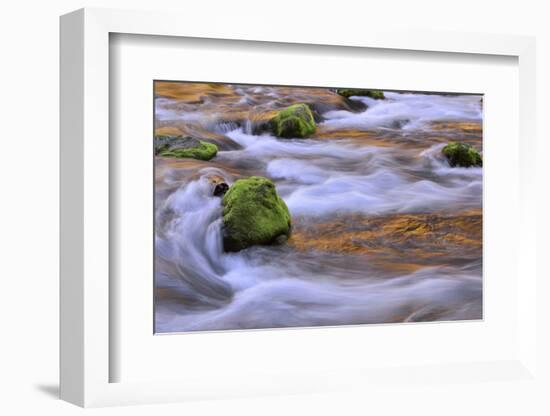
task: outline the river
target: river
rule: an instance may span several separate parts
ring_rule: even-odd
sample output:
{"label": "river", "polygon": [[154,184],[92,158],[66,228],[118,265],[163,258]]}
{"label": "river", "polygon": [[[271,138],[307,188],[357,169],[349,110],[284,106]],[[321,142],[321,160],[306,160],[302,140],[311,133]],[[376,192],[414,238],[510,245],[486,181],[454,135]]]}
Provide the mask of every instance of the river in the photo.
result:
{"label": "river", "polygon": [[[341,105],[341,97],[326,89],[279,87],[167,83],[156,94],[156,131],[163,134],[194,134],[219,145],[218,156],[207,162],[190,159],[155,158],[155,332],[160,333],[193,331],[482,319],[482,168],[451,168],[440,152],[449,140],[461,140],[482,150],[482,104],[480,95],[451,95],[387,92],[385,101],[356,96]],[[221,199],[213,195],[212,177],[223,178],[230,186],[236,179],[259,174],[273,180],[292,215],[292,234],[287,243],[279,246],[257,246],[235,253],[224,253],[222,243]],[[306,139],[279,139],[266,132],[256,132],[254,126],[277,109],[294,102],[314,102],[319,118],[315,135]]]}

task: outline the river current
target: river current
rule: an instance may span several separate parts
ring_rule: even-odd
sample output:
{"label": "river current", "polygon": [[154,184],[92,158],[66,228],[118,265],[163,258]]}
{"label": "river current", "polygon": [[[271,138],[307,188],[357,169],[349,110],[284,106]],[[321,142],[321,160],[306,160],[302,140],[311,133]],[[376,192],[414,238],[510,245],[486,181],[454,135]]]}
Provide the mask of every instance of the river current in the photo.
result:
{"label": "river current", "polygon": [[[464,140],[481,148],[482,109],[479,95],[444,95],[385,92],[387,99],[353,98],[369,107],[362,111],[331,109],[322,113],[317,135],[307,139],[279,139],[267,133],[255,133],[250,123],[229,123],[217,109],[215,97],[202,106],[181,105],[176,98],[156,98],[156,118],[166,126],[188,123],[230,143],[210,162],[156,158],[155,331],[160,333],[189,331],[476,319],[482,318],[482,273],[481,240],[482,168],[451,168],[440,152],[448,140]],[[283,246],[256,246],[237,253],[224,253],[222,245],[221,199],[213,195],[212,177],[222,178],[230,185],[239,178],[258,174],[272,179],[291,213],[295,235]],[[243,106],[268,108],[282,98],[276,87],[235,87],[235,96]],[[406,235],[412,224],[416,233]],[[451,233],[461,229],[460,239]],[[258,103],[258,96],[269,97]]]}

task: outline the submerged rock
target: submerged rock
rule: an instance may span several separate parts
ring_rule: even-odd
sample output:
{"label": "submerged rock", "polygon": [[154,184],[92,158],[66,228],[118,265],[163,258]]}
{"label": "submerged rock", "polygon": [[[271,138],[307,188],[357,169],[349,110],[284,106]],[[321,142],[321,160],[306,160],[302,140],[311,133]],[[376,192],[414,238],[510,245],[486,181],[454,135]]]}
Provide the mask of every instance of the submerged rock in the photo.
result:
{"label": "submerged rock", "polygon": [[383,91],[372,90],[364,89],[338,89],[337,92],[338,94],[347,98],[354,96],[364,96],[369,97],[375,99],[385,99],[385,95],[384,95]]}
{"label": "submerged rock", "polygon": [[241,250],[254,245],[263,245],[277,243],[281,243],[290,233],[291,218],[287,206],[277,193],[273,182],[267,178],[256,176],[237,180],[224,196],[222,201],[223,211],[223,243],[225,251],[233,252]]}
{"label": "submerged rock", "polygon": [[460,142],[449,142],[442,150],[442,152],[447,159],[451,167],[478,167],[482,166],[482,157],[478,151],[475,148],[468,144]]}
{"label": "submerged rock", "polygon": [[316,128],[314,117],[309,107],[305,104],[294,104],[282,110],[274,117],[270,121],[270,125],[273,132],[277,137],[292,138],[303,138],[315,132]]}
{"label": "submerged rock", "polygon": [[343,97],[345,103],[348,108],[346,108],[347,111],[354,112],[356,113],[365,111],[368,107],[363,101],[349,99],[349,97]]}
{"label": "submerged rock", "polygon": [[211,159],[217,154],[218,148],[216,145],[196,139],[190,136],[157,136],[155,139],[155,154],[159,156],[165,157],[188,158],[192,158],[206,161]]}
{"label": "submerged rock", "polygon": [[397,129],[401,129],[405,126],[410,123],[410,120],[408,119],[399,119],[391,122],[391,128]]}

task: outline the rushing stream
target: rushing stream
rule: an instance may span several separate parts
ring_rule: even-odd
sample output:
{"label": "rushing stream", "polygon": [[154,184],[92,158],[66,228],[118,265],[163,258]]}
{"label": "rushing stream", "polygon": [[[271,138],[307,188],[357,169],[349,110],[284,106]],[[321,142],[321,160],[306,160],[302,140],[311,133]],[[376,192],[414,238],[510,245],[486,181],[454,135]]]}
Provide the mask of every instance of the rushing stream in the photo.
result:
{"label": "rushing stream", "polygon": [[[155,312],[155,332],[164,332],[448,320],[478,319],[482,317],[482,269],[481,242],[482,168],[451,168],[440,151],[449,140],[462,140],[481,149],[482,108],[479,95],[444,95],[385,92],[386,100],[357,97],[350,99],[368,107],[364,110],[321,107],[317,133],[307,139],[282,139],[254,130],[255,115],[295,101],[310,101],[327,90],[283,87],[230,86],[227,94],[205,94],[198,104],[195,97],[161,97],[156,99],[156,129],[197,133],[221,146],[217,156],[209,162],[187,159],[156,158]],[[234,253],[224,253],[222,242],[221,198],[214,196],[212,178],[220,178],[230,185],[240,178],[255,175],[273,179],[292,216],[292,234],[286,245],[256,246]],[[251,115],[242,119],[243,110]]]}

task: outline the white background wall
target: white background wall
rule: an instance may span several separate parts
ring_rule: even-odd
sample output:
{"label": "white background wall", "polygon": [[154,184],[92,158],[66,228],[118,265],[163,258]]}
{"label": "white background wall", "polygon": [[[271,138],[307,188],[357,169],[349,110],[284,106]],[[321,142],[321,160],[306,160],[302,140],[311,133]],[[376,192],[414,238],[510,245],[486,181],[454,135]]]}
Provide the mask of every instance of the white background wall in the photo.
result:
{"label": "white background wall", "polygon": [[[545,9],[546,1],[415,0],[373,1],[345,0],[331,1],[279,0],[275,2],[216,1],[204,0],[193,2],[162,0],[89,0],[85,2],[64,0],[12,0],[3,2],[0,14],[0,113],[1,127],[0,178],[2,197],[0,204],[0,310],[1,314],[0,369],[0,413],[7,415],[30,414],[77,414],[80,409],[57,400],[58,352],[58,63],[58,16],[81,7],[103,7],[176,10],[188,13],[188,19],[201,19],[208,26],[210,14],[218,13],[236,21],[244,32],[246,19],[274,19],[282,25],[326,25],[328,31],[337,31],[341,25],[367,25],[374,19],[411,27],[480,32],[536,35],[538,44],[538,126],[540,137],[550,137],[546,121],[550,108],[546,99],[550,94],[550,14]],[[359,397],[342,393],[326,395],[225,401],[93,410],[100,415],[148,414],[233,415],[260,414],[264,415],[423,414],[463,415],[468,414],[530,415],[544,414],[535,404],[535,393],[528,390],[520,392],[505,385],[491,397],[468,385],[440,385],[405,389],[388,386],[387,394]],[[540,213],[548,212],[548,162],[544,154],[550,150],[547,140],[539,140],[541,190]],[[548,230],[548,221],[543,218],[539,232],[544,236]]]}

